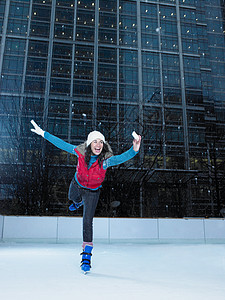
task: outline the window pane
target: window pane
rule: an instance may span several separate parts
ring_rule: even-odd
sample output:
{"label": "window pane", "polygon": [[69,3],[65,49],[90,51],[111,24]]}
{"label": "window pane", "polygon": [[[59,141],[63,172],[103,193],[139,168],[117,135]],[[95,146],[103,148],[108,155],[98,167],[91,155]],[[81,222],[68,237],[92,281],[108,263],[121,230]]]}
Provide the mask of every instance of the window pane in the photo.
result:
{"label": "window pane", "polygon": [[50,94],[55,94],[70,95],[70,90],[71,82],[70,80],[66,80],[61,78],[60,79],[52,78],[51,81],[50,90]]}
{"label": "window pane", "polygon": [[80,96],[85,98],[86,97],[92,97],[93,95],[93,83],[92,81],[76,80],[74,82],[73,88],[73,92],[75,96]]}

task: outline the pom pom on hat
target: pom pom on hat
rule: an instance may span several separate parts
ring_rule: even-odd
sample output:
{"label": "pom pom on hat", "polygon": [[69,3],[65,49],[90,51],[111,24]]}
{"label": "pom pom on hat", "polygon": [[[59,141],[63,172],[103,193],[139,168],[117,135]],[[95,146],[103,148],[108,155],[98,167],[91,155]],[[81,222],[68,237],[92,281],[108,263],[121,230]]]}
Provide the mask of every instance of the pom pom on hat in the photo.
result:
{"label": "pom pom on hat", "polygon": [[87,142],[87,146],[88,146],[92,143],[91,142],[97,139],[99,139],[103,141],[105,144],[105,138],[103,134],[98,131],[93,131],[89,133],[87,139],[86,144]]}

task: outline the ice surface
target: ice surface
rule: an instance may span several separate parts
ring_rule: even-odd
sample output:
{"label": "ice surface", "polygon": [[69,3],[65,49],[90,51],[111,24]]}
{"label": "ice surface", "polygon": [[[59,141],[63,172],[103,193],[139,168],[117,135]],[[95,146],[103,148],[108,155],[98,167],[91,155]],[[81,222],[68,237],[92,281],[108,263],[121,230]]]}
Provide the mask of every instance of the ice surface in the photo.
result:
{"label": "ice surface", "polygon": [[193,300],[220,300],[225,299],[225,244],[219,244],[115,244],[95,244],[93,252],[91,272],[86,275],[82,274],[79,268],[81,247],[77,244],[34,244],[0,243],[0,299],[5,300],[11,299],[22,300],[30,299],[34,300],[57,299],[89,299],[124,300],[141,299],[168,300],[172,299]]}

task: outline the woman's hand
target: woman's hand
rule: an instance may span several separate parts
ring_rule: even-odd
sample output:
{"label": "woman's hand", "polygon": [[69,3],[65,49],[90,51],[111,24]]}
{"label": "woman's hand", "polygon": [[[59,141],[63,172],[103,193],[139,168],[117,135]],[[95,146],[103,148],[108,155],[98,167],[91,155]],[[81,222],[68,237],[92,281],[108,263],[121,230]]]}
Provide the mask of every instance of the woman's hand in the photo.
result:
{"label": "woman's hand", "polygon": [[31,129],[31,131],[37,134],[42,136],[43,138],[44,136],[44,131],[36,124],[34,120],[31,120],[31,123],[34,127],[34,129]]}
{"label": "woman's hand", "polygon": [[136,152],[138,152],[140,148],[141,140],[141,136],[139,135],[138,134],[139,140],[134,139],[133,142],[133,150]]}

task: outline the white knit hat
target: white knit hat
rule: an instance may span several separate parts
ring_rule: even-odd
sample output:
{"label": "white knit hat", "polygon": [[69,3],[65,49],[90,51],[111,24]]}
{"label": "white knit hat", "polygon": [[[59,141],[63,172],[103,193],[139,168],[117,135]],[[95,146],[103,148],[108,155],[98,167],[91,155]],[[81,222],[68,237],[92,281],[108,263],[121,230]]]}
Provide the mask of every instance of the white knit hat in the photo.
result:
{"label": "white knit hat", "polygon": [[99,139],[103,141],[105,144],[105,138],[103,134],[98,131],[93,131],[89,133],[87,139],[86,144],[87,142],[87,146],[88,146],[92,143],[91,142],[97,139]]}

